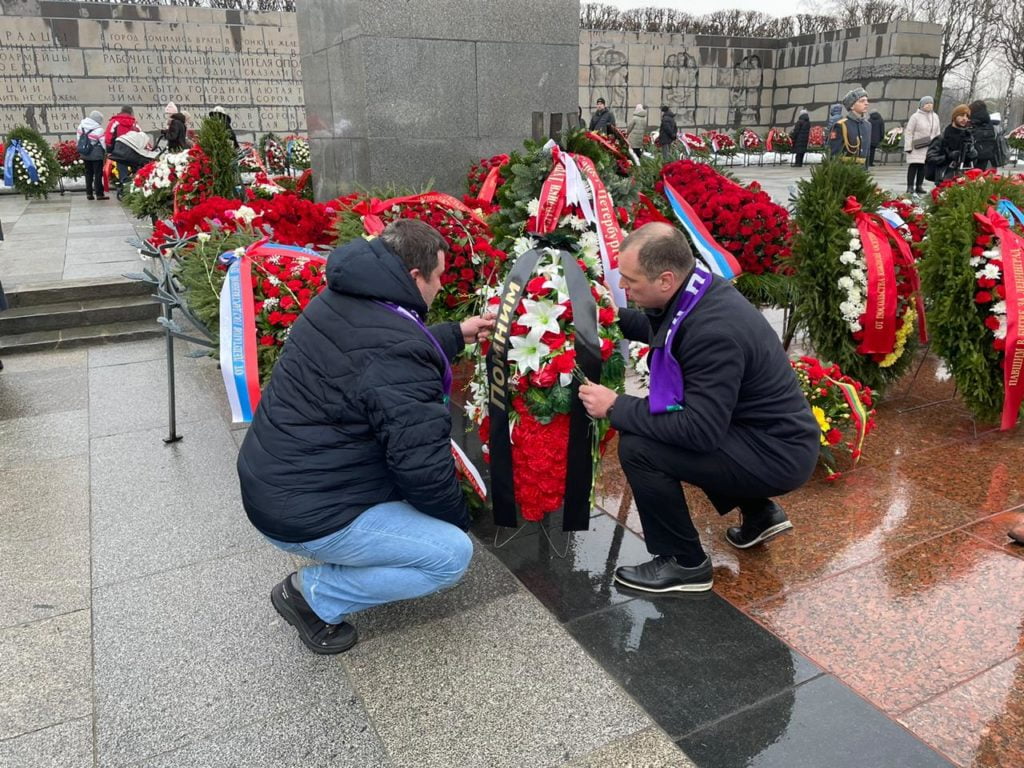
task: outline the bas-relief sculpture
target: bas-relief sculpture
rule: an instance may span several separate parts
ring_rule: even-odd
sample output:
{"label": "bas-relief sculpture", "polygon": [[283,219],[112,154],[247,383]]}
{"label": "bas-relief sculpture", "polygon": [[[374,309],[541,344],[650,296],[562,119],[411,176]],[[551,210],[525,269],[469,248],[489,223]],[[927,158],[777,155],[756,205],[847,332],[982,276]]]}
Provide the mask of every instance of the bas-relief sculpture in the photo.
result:
{"label": "bas-relief sculpture", "polygon": [[663,102],[659,105],[648,105],[652,107],[669,106],[675,114],[678,122],[682,124],[696,124],[699,87],[699,75],[696,59],[686,51],[667,54],[664,60],[661,94]]}

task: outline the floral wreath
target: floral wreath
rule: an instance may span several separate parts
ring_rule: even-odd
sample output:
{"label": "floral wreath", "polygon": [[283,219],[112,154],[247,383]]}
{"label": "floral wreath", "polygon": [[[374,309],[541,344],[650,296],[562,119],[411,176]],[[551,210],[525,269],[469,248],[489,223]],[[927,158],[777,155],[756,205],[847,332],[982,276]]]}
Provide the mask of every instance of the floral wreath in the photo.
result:
{"label": "floral wreath", "polygon": [[739,136],[739,143],[744,151],[753,152],[763,152],[764,148],[764,143],[757,133],[750,129],[743,129]]}
{"label": "floral wreath", "polygon": [[54,187],[61,173],[59,164],[52,148],[45,142],[37,131],[27,126],[18,126],[10,131],[3,145],[4,182],[26,197],[46,198],[49,190]]}

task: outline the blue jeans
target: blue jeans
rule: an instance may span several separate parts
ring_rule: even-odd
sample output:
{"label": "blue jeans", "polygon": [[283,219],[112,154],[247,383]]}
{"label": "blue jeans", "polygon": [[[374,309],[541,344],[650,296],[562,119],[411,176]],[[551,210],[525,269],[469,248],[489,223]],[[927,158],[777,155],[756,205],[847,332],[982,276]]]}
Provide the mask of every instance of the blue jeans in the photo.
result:
{"label": "blue jeans", "polygon": [[326,623],[340,623],[348,614],[385,603],[424,596],[456,584],[468,567],[473,551],[473,545],[468,535],[455,526],[422,513],[404,501],[382,503],[369,508],[343,529],[318,539],[305,542],[286,542],[270,539],[273,544],[284,551],[316,560],[323,564],[301,568],[298,573],[302,594],[315,613]]}

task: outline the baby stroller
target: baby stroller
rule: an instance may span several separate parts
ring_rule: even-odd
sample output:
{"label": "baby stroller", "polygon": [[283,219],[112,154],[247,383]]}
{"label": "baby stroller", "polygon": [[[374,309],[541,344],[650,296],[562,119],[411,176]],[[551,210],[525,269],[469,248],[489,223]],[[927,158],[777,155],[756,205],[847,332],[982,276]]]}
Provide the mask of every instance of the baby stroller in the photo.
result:
{"label": "baby stroller", "polygon": [[158,145],[154,148],[150,148],[151,142],[149,135],[142,131],[132,131],[116,137],[113,148],[110,154],[110,159],[116,163],[117,171],[117,199],[122,199],[128,188],[127,184],[138,170],[159,156],[162,152]]}

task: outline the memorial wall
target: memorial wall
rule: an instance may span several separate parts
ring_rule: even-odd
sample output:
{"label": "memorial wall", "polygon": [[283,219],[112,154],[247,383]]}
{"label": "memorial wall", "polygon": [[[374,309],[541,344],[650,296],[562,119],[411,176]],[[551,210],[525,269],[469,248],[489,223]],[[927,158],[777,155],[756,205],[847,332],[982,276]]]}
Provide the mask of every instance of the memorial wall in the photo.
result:
{"label": "memorial wall", "polygon": [[186,7],[114,5],[83,2],[48,2],[41,0],[0,0],[0,134],[19,124],[29,124],[49,138],[72,136],[83,116],[96,108],[107,118],[125,105],[132,105],[142,128],[156,131],[165,124],[164,105],[171,100],[195,118],[204,117],[215,104],[225,107],[238,131],[287,133],[306,130],[301,68],[293,13],[257,13]]}

